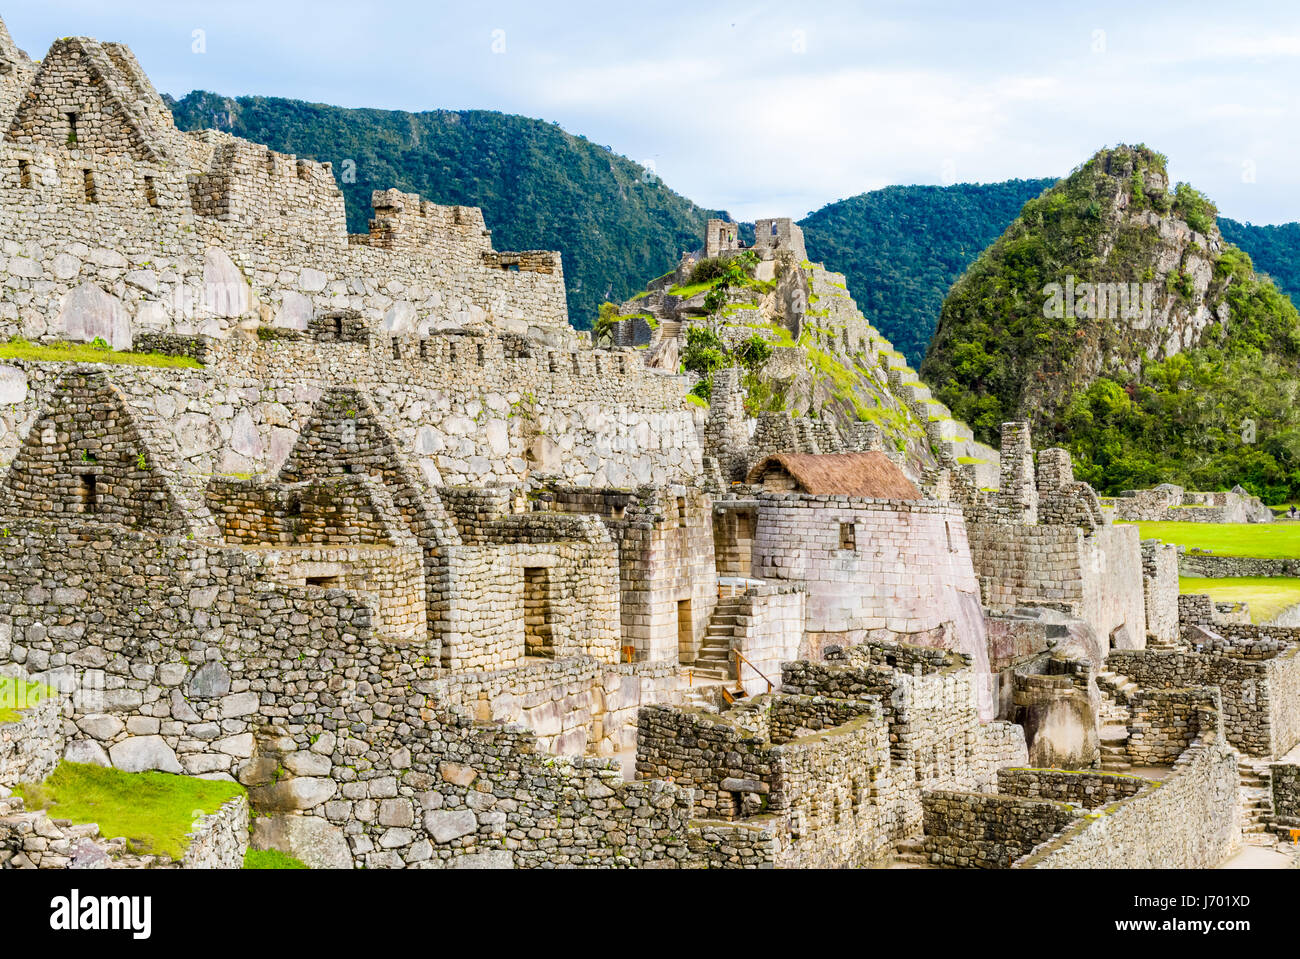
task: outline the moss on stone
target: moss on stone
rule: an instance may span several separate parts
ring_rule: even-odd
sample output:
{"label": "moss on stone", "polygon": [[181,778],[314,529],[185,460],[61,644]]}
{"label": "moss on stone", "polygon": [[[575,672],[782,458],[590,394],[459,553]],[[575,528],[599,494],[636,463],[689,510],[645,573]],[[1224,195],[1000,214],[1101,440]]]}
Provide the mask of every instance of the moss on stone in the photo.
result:
{"label": "moss on stone", "polygon": [[65,761],[41,784],[20,784],[15,790],[29,808],[46,810],[52,818],[69,820],[75,824],[98,823],[102,835],[108,838],[125,837],[132,853],[166,856],[179,862],[187,848],[194,821],[201,815],[214,813],[225,803],[246,793],[243,787],[236,783],[155,772],[130,773],[115,769]]}

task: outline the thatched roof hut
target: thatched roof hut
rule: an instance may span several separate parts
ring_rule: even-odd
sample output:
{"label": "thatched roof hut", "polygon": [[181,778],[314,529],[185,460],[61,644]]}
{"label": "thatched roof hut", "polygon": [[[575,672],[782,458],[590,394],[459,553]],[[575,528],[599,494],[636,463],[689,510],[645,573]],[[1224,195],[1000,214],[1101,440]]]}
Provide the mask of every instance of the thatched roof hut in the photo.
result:
{"label": "thatched roof hut", "polygon": [[874,451],[823,455],[789,453],[770,455],[758,463],[749,473],[747,482],[772,491],[795,492],[817,495],[841,495],[869,498],[904,500],[918,500],[923,498],[918,489],[883,452]]}

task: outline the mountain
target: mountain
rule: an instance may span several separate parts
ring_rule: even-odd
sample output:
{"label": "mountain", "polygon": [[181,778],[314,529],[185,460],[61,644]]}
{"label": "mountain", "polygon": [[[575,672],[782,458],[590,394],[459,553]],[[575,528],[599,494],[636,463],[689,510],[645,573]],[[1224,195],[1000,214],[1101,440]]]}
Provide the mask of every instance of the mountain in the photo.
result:
{"label": "mountain", "polygon": [[915,365],[920,363],[933,333],[943,300],[949,288],[977,256],[1003,232],[1025,203],[1053,184],[1054,178],[948,186],[891,186],[830,204],[801,221],[810,258],[844,274],[860,300],[860,306],[873,323]]}
{"label": "mountain", "polygon": [[1277,226],[1257,226],[1220,217],[1218,223],[1224,238],[1247,252],[1258,269],[1271,277],[1281,290],[1289,294],[1294,303],[1300,304],[1300,223],[1289,223]]}
{"label": "mountain", "polygon": [[640,278],[672,269],[682,252],[694,246],[709,217],[728,215],[700,209],[635,163],[545,121],[488,111],[434,111],[421,113],[337,107],[278,98],[246,97],[231,99],[198,90],[168,103],[180,129],[193,130],[214,126],[280,151],[319,161],[331,161],[345,197],[350,233],[367,232],[372,190],[396,187],[438,203],[482,206],[498,250],[557,249],[562,252],[571,322],[580,328],[589,328],[603,300],[621,300],[636,291]]}
{"label": "mountain", "polygon": [[1027,204],[998,240],[973,263],[948,293],[921,374],[939,398],[982,439],[992,439],[1003,420],[1028,418],[1043,444],[1062,443],[1072,451],[1079,476],[1108,493],[1170,481],[1194,488],[1223,489],[1238,483],[1273,502],[1300,494],[1300,407],[1294,402],[1300,376],[1300,314],[1270,279],[1256,274],[1249,254],[1224,240],[1213,203],[1186,183],[1170,189],[1165,157],[1143,146],[1103,150],[1063,180]]}

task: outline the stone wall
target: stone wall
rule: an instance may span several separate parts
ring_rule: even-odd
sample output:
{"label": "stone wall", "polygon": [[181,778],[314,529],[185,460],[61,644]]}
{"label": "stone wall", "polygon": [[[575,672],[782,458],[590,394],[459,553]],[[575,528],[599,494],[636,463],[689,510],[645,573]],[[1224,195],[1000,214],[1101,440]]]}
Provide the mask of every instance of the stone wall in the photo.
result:
{"label": "stone wall", "polygon": [[783,664],[798,658],[806,658],[811,654],[804,644],[804,631],[806,594],[799,587],[775,587],[766,585],[749,590],[736,600],[738,624],[732,646],[743,654],[747,662],[740,665],[739,683],[750,696],[770,691],[769,682],[779,689],[782,679]]}
{"label": "stone wall", "polygon": [[64,38],[52,46],[14,117],[0,149],[5,182],[0,228],[10,243],[0,268],[8,277],[0,310],[0,336],[59,337],[91,333],[102,323],[119,332],[114,346],[129,344],[132,330],[225,333],[241,322],[262,320],[303,330],[315,314],[344,307],[358,310],[372,326],[400,330],[480,321],[560,339],[571,338],[558,253],[495,253],[479,209],[439,206],[397,191],[376,191],[370,234],[347,237],[343,201],[329,165],[300,160],[220,132],[179,133],[166,107],[126,48],[85,38]]}
{"label": "stone wall", "polygon": [[1052,769],[1030,769],[1006,768],[998,771],[997,792],[1003,795],[1063,802],[1089,809],[1105,805],[1135,795],[1148,785],[1148,781],[1131,775],[1081,771],[1064,771]]}
{"label": "stone wall", "polygon": [[641,661],[694,662],[717,601],[717,572],[714,564],[713,521],[710,497],[698,489],[677,486],[660,488],[644,487],[636,491],[553,488],[534,494],[538,503],[550,510],[599,515],[618,547],[622,645],[633,647],[633,657]]}
{"label": "stone wall", "polygon": [[1300,741],[1300,727],[1297,723],[1297,695],[1300,691],[1297,679],[1300,669],[1296,646],[1254,651],[1250,645],[1225,645],[1209,652],[1159,651],[1112,651],[1109,669],[1151,689],[1185,689],[1191,687],[1217,687],[1222,693],[1223,724],[1227,742],[1251,756],[1281,757]]}
{"label": "stone wall", "polygon": [[1241,837],[1237,756],[1211,722],[1176,762],[1168,777],[1159,783],[1147,783],[1134,795],[1097,807],[1095,814],[1076,819],[1061,834],[1050,839],[1014,863],[1015,868],[1207,869],[1221,866],[1239,847]]}
{"label": "stone wall", "polygon": [[1008,612],[1018,607],[1041,605],[1062,610],[1086,620],[1101,637],[1109,637],[1123,626],[1133,643],[1147,634],[1140,536],[1135,527],[1099,527],[1089,534],[1076,527],[973,522],[968,526],[973,561],[984,605],[995,612]]}
{"label": "stone wall", "polygon": [[0,798],[0,869],[28,869],[100,868],[117,869],[242,869],[248,845],[249,807],[247,798],[242,795],[223,804],[216,812],[199,816],[194,821],[182,859],[175,861],[165,856],[142,855],[129,852],[128,837],[104,837],[95,823],[73,825],[64,820],[52,820],[45,811],[27,811],[18,797]]}
{"label": "stone wall", "polygon": [[1277,820],[1285,824],[1300,825],[1300,765],[1278,763],[1271,766],[1271,792],[1274,815]]}
{"label": "stone wall", "polygon": [[1080,813],[1071,804],[1049,800],[946,790],[929,790],[922,795],[925,848],[932,862],[942,867],[992,869],[1007,868],[1023,855],[1069,826]]}
{"label": "stone wall", "polygon": [[19,704],[0,703],[0,709],[24,706],[18,710],[19,720],[0,724],[0,791],[10,789],[19,783],[42,782],[54,769],[62,758],[66,744],[60,721],[61,700],[52,696],[29,707]]}
{"label": "stone wall", "polygon": [[1172,765],[1210,725],[1211,730],[1218,724],[1221,711],[1221,697],[1217,688],[1203,688],[1189,689],[1154,689],[1135,692],[1128,701],[1131,718],[1128,724],[1129,733],[1126,750],[1129,761],[1134,765],[1145,766]]}
{"label": "stone wall", "polygon": [[1145,540],[1141,542],[1142,566],[1147,643],[1160,646],[1174,645],[1178,640],[1179,614],[1178,607],[1179,585],[1179,559],[1177,547],[1154,540]]}
{"label": "stone wall", "polygon": [[[972,655],[982,673],[987,671],[987,644],[961,509],[930,501],[893,501],[834,496],[765,493],[759,496],[758,528],[753,547],[753,572],[757,578],[803,585],[808,592],[806,629],[814,642],[848,644],[871,638],[936,632],[929,642]],[[846,548],[846,529],[853,545]]]}
{"label": "stone wall", "polygon": [[538,750],[552,753],[609,755],[635,746],[638,710],[643,706],[674,701],[682,684],[676,667],[669,663],[606,664],[590,658],[575,658],[492,672],[459,673],[436,682],[433,693],[439,701],[463,710],[478,721],[516,723],[529,727],[537,736]]}
{"label": "stone wall", "polygon": [[[536,347],[490,335],[475,337],[448,333],[424,340],[375,334],[363,343],[321,343],[286,340],[222,340],[208,345],[205,369],[160,369],[125,365],[96,367],[120,389],[137,416],[157,418],[160,430],[170,434],[185,472],[205,477],[217,474],[275,474],[307,422],[319,397],[330,388],[344,386],[370,394],[401,450],[433,486],[517,482],[535,474],[587,486],[663,485],[698,475],[702,467],[699,440],[680,378],[644,369],[638,357],[604,351],[570,352]],[[8,361],[0,365],[0,465],[10,462],[40,409],[49,405],[57,380],[69,372],[69,364]]]}
{"label": "stone wall", "polygon": [[1180,575],[1187,577],[1225,578],[1232,577],[1300,577],[1300,559],[1260,559],[1247,557],[1223,556],[1193,551],[1184,551],[1178,555],[1178,570]]}
{"label": "stone wall", "polygon": [[898,805],[891,779],[887,734],[877,701],[833,702],[811,696],[763,696],[725,715],[652,707],[642,710],[637,751],[638,776],[664,778],[694,789],[698,808],[714,819],[739,820],[751,826],[769,828],[777,841],[776,864],[794,869],[881,863],[898,835]]}

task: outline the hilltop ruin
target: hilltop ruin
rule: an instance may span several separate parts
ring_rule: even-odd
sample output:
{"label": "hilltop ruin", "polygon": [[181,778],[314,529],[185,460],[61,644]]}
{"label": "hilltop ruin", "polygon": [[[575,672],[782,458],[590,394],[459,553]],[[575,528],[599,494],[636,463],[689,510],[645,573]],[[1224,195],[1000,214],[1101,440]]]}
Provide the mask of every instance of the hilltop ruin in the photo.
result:
{"label": "hilltop ruin", "polygon": [[[85,38],[60,39],[36,66],[1,32],[0,340],[103,342],[122,363],[0,359],[0,673],[52,686],[55,704],[0,728],[0,865],[58,867],[90,854],[8,791],[65,760],[233,780],[247,788],[255,844],[285,850],[318,867],[439,867],[1216,866],[1242,843],[1241,763],[1256,777],[1300,742],[1300,670],[1296,632],[1225,621],[1209,603],[1178,602],[1176,557],[1113,520],[1061,450],[1034,451],[1026,424],[1006,423],[999,450],[980,455],[822,269],[808,265],[790,220],[759,221],[760,276],[827,298],[848,321],[842,347],[876,370],[881,408],[918,427],[899,445],[876,423],[745,412],[735,368],[720,372],[708,411],[688,401],[665,320],[647,342],[597,349],[569,328],[558,253],[494,251],[480,211],[381,190],[369,234],[349,237],[331,169],[216,132],[181,134],[129,49]],[[1275,798],[1246,825],[1262,834],[1295,813],[1294,765],[1277,766]],[[709,223],[708,256],[738,250],[732,225]],[[177,369],[133,364],[140,351],[190,359]],[[243,840],[229,822],[209,827],[226,856]],[[98,856],[122,867],[151,866],[100,842]]]}

